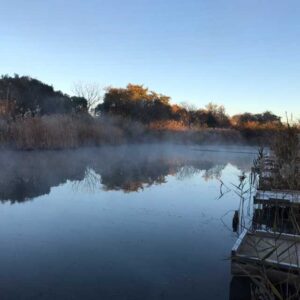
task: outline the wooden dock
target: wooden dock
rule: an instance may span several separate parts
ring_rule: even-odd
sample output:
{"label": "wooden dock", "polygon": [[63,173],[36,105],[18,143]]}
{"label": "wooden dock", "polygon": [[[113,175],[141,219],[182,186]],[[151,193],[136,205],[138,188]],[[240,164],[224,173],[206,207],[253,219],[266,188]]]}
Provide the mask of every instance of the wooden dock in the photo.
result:
{"label": "wooden dock", "polygon": [[280,205],[300,205],[300,191],[284,190],[274,190],[268,191],[258,190],[255,196],[254,197],[254,204],[264,204],[271,205],[269,204]]}
{"label": "wooden dock", "polygon": [[260,273],[261,268],[269,274],[274,280],[283,280],[288,276],[294,280],[300,279],[300,236],[296,235],[277,233],[273,233],[261,230],[257,230],[252,232],[245,229],[236,242],[232,250],[232,275],[256,275]]}
{"label": "wooden dock", "polygon": [[300,285],[300,191],[274,189],[276,186],[274,179],[279,172],[276,158],[271,153],[261,159],[259,169],[259,180],[258,189],[253,199],[253,203],[254,207],[253,211],[252,224],[240,234],[232,250],[232,275],[237,276],[250,276],[255,275],[263,277],[267,275],[269,279],[279,282],[287,280],[295,282]]}

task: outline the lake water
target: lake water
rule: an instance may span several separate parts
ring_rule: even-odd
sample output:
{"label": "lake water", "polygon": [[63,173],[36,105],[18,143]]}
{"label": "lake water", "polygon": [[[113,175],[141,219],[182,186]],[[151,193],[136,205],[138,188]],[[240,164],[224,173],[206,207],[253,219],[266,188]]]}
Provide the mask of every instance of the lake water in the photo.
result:
{"label": "lake water", "polygon": [[219,199],[221,180],[228,186],[239,183],[239,175],[243,172],[249,172],[257,148],[243,147],[212,147],[157,145],[144,145],[57,152],[1,152],[0,162],[0,299],[160,299],[229,299],[231,278],[230,269],[230,252],[237,236],[232,230],[232,219],[234,212],[239,206],[239,197],[233,192],[229,192]]}

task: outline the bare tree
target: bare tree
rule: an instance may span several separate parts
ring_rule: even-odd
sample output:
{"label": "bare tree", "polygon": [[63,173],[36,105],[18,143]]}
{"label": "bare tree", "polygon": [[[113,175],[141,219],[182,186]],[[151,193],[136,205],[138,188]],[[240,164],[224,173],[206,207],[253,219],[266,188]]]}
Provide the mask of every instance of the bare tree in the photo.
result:
{"label": "bare tree", "polygon": [[93,110],[95,107],[101,100],[102,99],[101,94],[102,88],[96,83],[88,83],[78,82],[73,84],[72,91],[77,97],[81,97],[86,99],[87,101],[87,108],[89,112],[93,112]]}
{"label": "bare tree", "polygon": [[187,102],[181,102],[180,105],[185,113],[182,114],[182,118],[183,118],[185,124],[189,126],[187,127],[191,127],[192,123],[193,116],[195,112],[198,109],[194,105]]}
{"label": "bare tree", "polygon": [[181,107],[185,109],[185,110],[189,112],[196,111],[197,109],[197,107],[193,104],[186,102],[181,102],[180,105]]}

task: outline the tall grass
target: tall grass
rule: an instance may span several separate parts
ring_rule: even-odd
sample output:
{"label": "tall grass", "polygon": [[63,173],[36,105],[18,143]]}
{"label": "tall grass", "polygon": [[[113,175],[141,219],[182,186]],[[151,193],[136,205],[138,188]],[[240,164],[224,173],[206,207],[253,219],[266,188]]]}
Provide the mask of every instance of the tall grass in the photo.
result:
{"label": "tall grass", "polygon": [[17,117],[13,120],[0,120],[0,147],[26,150],[43,149],[56,149],[75,148],[85,146],[95,146],[111,144],[119,144],[129,142],[167,142],[184,143],[207,144],[268,144],[270,137],[281,131],[274,128],[260,128],[251,126],[246,128],[210,128],[195,126],[187,126],[180,122],[172,120],[152,122],[148,125],[144,125],[139,122],[118,116],[113,116],[103,115],[99,117],[92,117],[87,114],[58,114],[56,115],[33,116],[31,115]]}
{"label": "tall grass", "polygon": [[102,120],[94,119],[88,116],[66,115],[51,115],[47,116],[26,117],[18,118],[12,122],[2,122],[0,125],[0,140],[2,147],[8,147],[16,149],[30,150],[39,149],[53,149],[76,148],[82,146],[97,146],[103,144],[119,144],[124,142],[124,130],[121,126],[117,126],[111,122],[103,122]]}
{"label": "tall grass", "polygon": [[273,184],[272,188],[284,188],[294,190],[300,190],[300,139],[299,128],[295,125],[290,125],[288,124],[285,130],[280,131],[277,136],[272,146],[272,149],[275,155],[276,159],[276,168],[273,173]]}

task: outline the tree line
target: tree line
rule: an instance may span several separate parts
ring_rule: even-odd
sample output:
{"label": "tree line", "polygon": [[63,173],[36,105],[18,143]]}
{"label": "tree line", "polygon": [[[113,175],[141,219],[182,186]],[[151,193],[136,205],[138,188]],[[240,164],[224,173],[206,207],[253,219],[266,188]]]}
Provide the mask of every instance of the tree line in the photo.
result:
{"label": "tree line", "polygon": [[157,122],[163,122],[172,121],[188,128],[223,128],[253,126],[265,126],[268,124],[276,127],[282,123],[280,117],[268,111],[259,114],[245,113],[230,117],[226,112],[224,106],[210,103],[203,108],[198,109],[186,104],[171,104],[171,99],[167,96],[150,90],[142,85],[128,84],[126,88],[118,88],[112,87],[106,88],[100,103],[100,90],[98,86],[92,84],[86,85],[77,83],[73,90],[76,96],[70,96],[59,91],[55,91],[53,87],[38,80],[27,76],[14,75],[14,76],[3,75],[0,79],[0,115],[2,119],[7,118],[14,119],[18,116],[35,115],[68,114],[83,114],[88,115],[92,110],[94,115],[100,118],[105,115],[122,117],[128,119],[140,122],[147,125]]}

